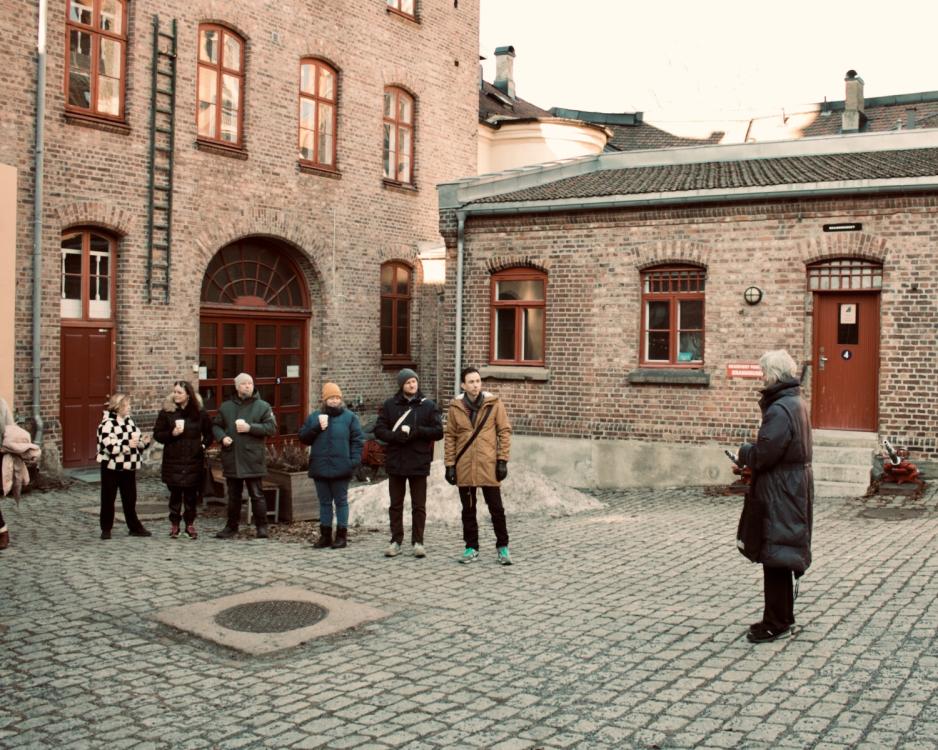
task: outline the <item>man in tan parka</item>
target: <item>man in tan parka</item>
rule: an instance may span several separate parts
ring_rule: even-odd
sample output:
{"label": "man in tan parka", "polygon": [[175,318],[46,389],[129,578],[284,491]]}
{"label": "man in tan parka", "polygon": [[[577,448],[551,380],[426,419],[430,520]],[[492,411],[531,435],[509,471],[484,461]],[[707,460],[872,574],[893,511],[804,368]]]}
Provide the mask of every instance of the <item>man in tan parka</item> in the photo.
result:
{"label": "man in tan parka", "polygon": [[501,565],[511,565],[507,525],[499,485],[507,476],[507,464],[510,452],[511,427],[504,405],[497,395],[482,390],[481,376],[477,368],[467,367],[461,373],[462,393],[451,401],[444,431],[444,459],[447,483],[458,486],[462,509],[462,519],[465,547],[460,563],[471,563],[479,557],[478,526],[476,512],[477,488],[481,487],[484,498],[489,510],[496,537],[497,559]]}

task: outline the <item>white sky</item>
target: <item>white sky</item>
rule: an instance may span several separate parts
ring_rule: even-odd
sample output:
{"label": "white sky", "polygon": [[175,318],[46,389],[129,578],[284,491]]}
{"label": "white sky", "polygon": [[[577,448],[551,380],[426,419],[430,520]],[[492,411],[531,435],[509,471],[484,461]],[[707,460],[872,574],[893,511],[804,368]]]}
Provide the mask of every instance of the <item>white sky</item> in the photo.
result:
{"label": "white sky", "polygon": [[866,97],[938,90],[938,1],[934,0],[790,0],[781,3],[762,0],[643,0],[481,0],[480,53],[488,58],[484,63],[485,80],[494,81],[494,48],[512,44],[516,51],[514,73],[517,95],[539,106],[615,112],[643,111],[656,122],[719,119],[728,116],[773,112],[795,104],[844,99],[844,73],[852,67],[864,79]]}

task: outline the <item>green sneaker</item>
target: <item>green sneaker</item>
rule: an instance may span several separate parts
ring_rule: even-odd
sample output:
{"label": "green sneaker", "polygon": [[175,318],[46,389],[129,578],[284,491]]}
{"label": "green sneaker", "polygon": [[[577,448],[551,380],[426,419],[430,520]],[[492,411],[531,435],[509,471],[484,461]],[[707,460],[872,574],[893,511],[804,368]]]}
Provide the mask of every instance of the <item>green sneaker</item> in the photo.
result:
{"label": "green sneaker", "polygon": [[460,563],[467,564],[473,562],[478,559],[479,555],[478,551],[475,548],[467,547],[462,555],[459,560]]}
{"label": "green sneaker", "polygon": [[497,556],[497,560],[500,565],[511,565],[512,563],[509,550],[507,546],[497,548],[498,555]]}

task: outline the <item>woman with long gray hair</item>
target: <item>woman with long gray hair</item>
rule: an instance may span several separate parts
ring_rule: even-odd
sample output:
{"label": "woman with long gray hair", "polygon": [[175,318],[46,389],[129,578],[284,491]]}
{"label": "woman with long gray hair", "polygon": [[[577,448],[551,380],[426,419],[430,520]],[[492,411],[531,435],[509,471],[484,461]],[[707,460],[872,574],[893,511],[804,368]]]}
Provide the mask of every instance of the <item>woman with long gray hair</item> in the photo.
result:
{"label": "woman with long gray hair", "polygon": [[763,416],[756,444],[746,443],[739,448],[738,463],[752,468],[752,480],[740,523],[737,545],[744,556],[763,565],[765,606],[762,619],[748,628],[747,639],[755,644],[789,636],[795,620],[793,611],[795,591],[792,578],[799,579],[811,564],[811,542],[814,488],[812,466],[812,434],[808,410],[801,393],[796,363],[785,350],[767,351],[760,359],[764,385],[759,403]]}

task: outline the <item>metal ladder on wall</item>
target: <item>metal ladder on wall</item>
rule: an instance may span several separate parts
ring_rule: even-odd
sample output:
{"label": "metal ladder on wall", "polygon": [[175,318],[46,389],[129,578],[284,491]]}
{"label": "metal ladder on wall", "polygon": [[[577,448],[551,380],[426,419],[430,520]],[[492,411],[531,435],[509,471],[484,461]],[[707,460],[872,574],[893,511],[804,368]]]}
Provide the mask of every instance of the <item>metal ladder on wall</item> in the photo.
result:
{"label": "metal ladder on wall", "polygon": [[160,30],[159,15],[152,18],[153,34],[151,108],[150,113],[150,139],[148,171],[147,242],[147,302],[159,301],[159,295],[162,291],[162,302],[168,303],[170,298],[170,265],[171,257],[174,156],[174,132],[177,56],[177,20],[173,19],[169,33]]}

